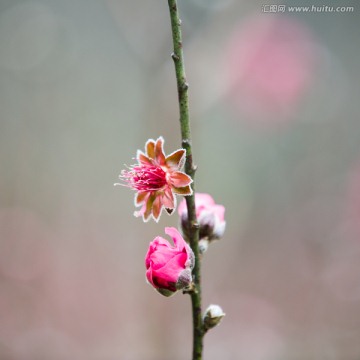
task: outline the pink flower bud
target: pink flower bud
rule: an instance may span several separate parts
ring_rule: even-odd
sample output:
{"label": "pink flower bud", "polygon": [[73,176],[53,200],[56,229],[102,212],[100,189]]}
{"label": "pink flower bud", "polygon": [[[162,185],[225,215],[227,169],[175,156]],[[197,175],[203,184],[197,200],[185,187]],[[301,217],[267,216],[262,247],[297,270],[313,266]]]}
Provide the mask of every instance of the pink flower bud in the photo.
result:
{"label": "pink flower bud", "polygon": [[[203,193],[196,193],[195,198],[196,214],[200,227],[200,233],[199,235],[200,239],[206,239],[210,241],[212,240],[219,239],[223,236],[225,229],[226,223],[224,219],[225,210],[224,206],[216,204],[213,198],[209,194]],[[178,212],[180,216],[181,220],[181,226],[184,236],[187,237],[189,232],[188,225],[188,220],[187,209],[185,199],[183,199],[178,208]]]}
{"label": "pink flower bud", "polygon": [[145,258],[146,272],[146,278],[153,287],[164,296],[171,296],[178,290],[188,287],[192,281],[191,271],[194,266],[194,255],[191,249],[177,230],[176,228],[170,227],[166,227],[164,232],[172,238],[174,245],[173,246],[166,240],[158,236],[150,243],[148,251]]}

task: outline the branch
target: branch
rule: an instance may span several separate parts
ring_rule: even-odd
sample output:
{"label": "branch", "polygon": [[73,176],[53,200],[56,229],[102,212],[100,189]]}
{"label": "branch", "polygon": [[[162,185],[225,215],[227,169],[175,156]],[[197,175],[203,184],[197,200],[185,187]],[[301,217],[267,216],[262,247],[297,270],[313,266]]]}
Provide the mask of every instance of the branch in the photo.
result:
{"label": "branch", "polygon": [[[182,146],[186,151],[186,155],[185,172],[194,179],[196,168],[193,163],[189,114],[188,85],[186,78],[182,42],[181,25],[181,21],[179,17],[177,2],[176,0],[168,0],[170,15],[174,50],[172,56],[174,62],[176,75],[180,116],[180,121],[182,142]],[[193,271],[194,291],[190,292],[192,305],[193,327],[193,360],[201,360],[202,356],[204,331],[202,318],[201,299],[201,286],[200,263],[199,248],[198,244],[199,240],[199,227],[196,216],[195,205],[195,190],[193,181],[192,185],[193,191],[193,195],[186,197],[190,233],[189,238],[190,245],[195,255],[195,265]]]}

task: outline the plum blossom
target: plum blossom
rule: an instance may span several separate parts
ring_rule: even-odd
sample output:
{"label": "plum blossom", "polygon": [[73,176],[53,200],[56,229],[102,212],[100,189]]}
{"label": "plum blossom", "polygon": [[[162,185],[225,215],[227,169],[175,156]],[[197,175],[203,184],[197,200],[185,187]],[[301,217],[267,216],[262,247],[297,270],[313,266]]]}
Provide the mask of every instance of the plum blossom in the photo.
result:
{"label": "plum blossom", "polygon": [[144,221],[148,221],[152,217],[157,223],[164,207],[170,215],[176,207],[176,199],[175,194],[182,195],[192,195],[192,190],[190,185],[192,181],[191,177],[181,171],[185,163],[186,149],[178,149],[166,157],[163,149],[164,139],[160,136],[156,141],[152,139],[148,140],[145,145],[145,154],[138,149],[137,156],[138,164],[133,165],[126,170],[122,171],[119,177],[124,183],[114,185],[124,185],[136,191],[135,200],[135,207],[141,206],[140,210],[134,213],[135,216],[142,216]]}
{"label": "plum blossom", "polygon": [[[224,217],[225,213],[225,207],[221,205],[216,204],[211,195],[204,193],[195,193],[195,200],[196,216],[200,226],[199,239],[200,237],[200,251],[203,252],[207,249],[208,242],[216,239],[220,239],[223,235],[225,230],[226,224]],[[181,228],[185,237],[187,238],[189,234],[188,223],[188,214],[185,199],[179,204],[178,211],[180,216]]]}
{"label": "plum blossom", "polygon": [[150,243],[148,251],[145,258],[146,273],[146,277],[149,283],[160,293],[165,296],[172,296],[176,291],[188,287],[192,281],[192,276],[191,271],[194,266],[194,255],[191,249],[176,228],[170,227],[166,227],[164,232],[172,238],[174,245],[173,247],[167,240],[159,236],[157,237]]}

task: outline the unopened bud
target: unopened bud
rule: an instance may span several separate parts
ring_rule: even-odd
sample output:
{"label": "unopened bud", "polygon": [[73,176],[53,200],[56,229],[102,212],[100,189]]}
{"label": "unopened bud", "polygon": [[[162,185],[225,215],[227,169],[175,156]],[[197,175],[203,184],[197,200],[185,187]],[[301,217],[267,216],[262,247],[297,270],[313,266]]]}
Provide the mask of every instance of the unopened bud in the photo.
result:
{"label": "unopened bud", "polygon": [[[202,193],[195,193],[195,204],[196,214],[200,229],[199,230],[199,240],[204,239],[208,240],[208,244],[204,245],[204,246],[208,245],[211,241],[220,239],[223,235],[225,230],[226,224],[224,217],[225,210],[224,206],[216,204],[212,197],[208,194]],[[180,223],[182,232],[185,238],[188,240],[190,236],[190,227],[188,219],[187,209],[185,199],[180,204],[178,210],[180,217]],[[199,248],[200,252],[206,251],[206,249]]]}
{"label": "unopened bud", "polygon": [[205,331],[206,331],[214,327],[219,324],[222,319],[225,315],[225,314],[220,306],[216,305],[211,305],[206,309],[203,320],[204,326]]}
{"label": "unopened bud", "polygon": [[200,254],[202,254],[206,252],[208,248],[209,244],[209,241],[206,239],[201,239],[199,242],[199,250]]}
{"label": "unopened bud", "polygon": [[206,238],[210,241],[219,239],[223,236],[226,226],[226,222],[218,217],[216,213],[211,210],[204,211],[198,216],[198,221],[200,225],[199,238],[202,239]]}
{"label": "unopened bud", "polygon": [[176,228],[167,227],[164,232],[173,238],[174,247],[166,240],[159,236],[154,239],[149,245],[149,248],[145,258],[146,273],[146,277],[149,283],[161,294],[168,297],[180,290],[189,287],[192,281],[192,276],[191,271],[194,266],[195,260],[193,252]]}

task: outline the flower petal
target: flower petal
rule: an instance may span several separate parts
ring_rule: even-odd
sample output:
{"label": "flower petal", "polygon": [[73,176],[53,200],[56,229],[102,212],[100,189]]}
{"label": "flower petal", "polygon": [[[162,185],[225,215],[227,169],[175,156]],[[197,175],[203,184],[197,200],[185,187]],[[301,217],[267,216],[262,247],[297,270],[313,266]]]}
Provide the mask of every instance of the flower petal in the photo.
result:
{"label": "flower petal", "polygon": [[163,206],[160,196],[158,195],[154,201],[152,207],[152,211],[153,217],[156,222],[158,222],[160,217]]}
{"label": "flower petal", "polygon": [[153,280],[153,274],[152,274],[153,272],[151,267],[149,267],[146,272],[146,277],[148,281],[151,285],[155,286]]}
{"label": "flower petal", "polygon": [[165,229],[165,233],[171,237],[173,241],[175,246],[178,250],[182,251],[186,245],[186,243],[185,241],[177,229],[173,227],[166,227]]}
{"label": "flower petal", "polygon": [[170,173],[170,181],[171,185],[178,188],[183,187],[184,187],[191,184],[193,180],[192,180],[190,176],[182,172],[177,171],[173,171],[175,172]]}
{"label": "flower petal", "polygon": [[202,206],[206,208],[210,206],[215,205],[215,202],[211,195],[210,195],[206,193],[198,193],[197,191],[195,201],[196,201],[196,205],[197,207]]}
{"label": "flower petal", "polygon": [[156,142],[155,147],[155,160],[160,166],[165,165],[165,157],[164,153],[163,148],[164,139],[161,137],[159,137]]}
{"label": "flower petal", "polygon": [[[175,187],[172,187],[173,192],[176,194],[186,196],[188,195],[192,195],[193,192],[190,185],[187,186],[179,188]],[[182,210],[184,209],[182,205]],[[180,213],[180,210],[179,211]]]}
{"label": "flower petal", "polygon": [[149,139],[145,145],[146,153],[149,158],[154,159],[155,157],[155,141],[153,139]]}
{"label": "flower petal", "polygon": [[184,164],[186,151],[185,149],[179,149],[166,157],[165,162],[168,167],[174,170],[178,170],[182,168]]}
{"label": "flower petal", "polygon": [[174,285],[177,281],[181,271],[185,269],[185,263],[188,257],[186,253],[179,253],[177,254],[173,254],[172,258],[167,261],[160,269],[156,270],[152,268],[153,282],[156,278],[155,284],[156,283],[161,287],[171,289],[172,287],[169,283]]}
{"label": "flower petal", "polygon": [[224,221],[225,215],[225,207],[222,205],[214,205],[212,209],[213,209],[214,214],[217,216],[220,221]]}
{"label": "flower petal", "polygon": [[148,195],[149,197],[149,193],[147,192],[139,192],[135,194],[135,201],[134,199],[135,206],[139,206],[145,202],[147,198]]}
{"label": "flower petal", "polygon": [[172,192],[171,188],[168,188],[168,189],[164,191],[164,193],[162,197],[162,204],[163,204],[165,208],[172,209],[174,209],[176,206],[176,200]]}
{"label": "flower petal", "polygon": [[144,153],[139,150],[137,152],[137,159],[140,164],[146,165],[149,164],[147,165],[151,165],[153,164],[151,159],[147,157]]}
{"label": "flower petal", "polygon": [[167,247],[161,246],[163,247],[158,247],[155,252],[151,254],[151,258],[150,265],[151,266],[153,270],[158,270],[164,267],[165,264],[169,261],[177,254],[176,249],[174,252],[174,249],[169,243]]}
{"label": "flower petal", "polygon": [[142,215],[143,215],[143,219],[145,223],[146,222],[150,219],[150,216],[152,213],[153,204],[156,198],[155,194],[153,192],[148,198],[146,204],[145,209]]}

